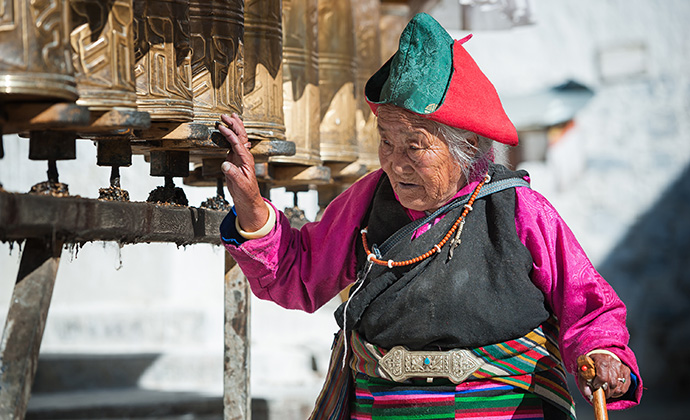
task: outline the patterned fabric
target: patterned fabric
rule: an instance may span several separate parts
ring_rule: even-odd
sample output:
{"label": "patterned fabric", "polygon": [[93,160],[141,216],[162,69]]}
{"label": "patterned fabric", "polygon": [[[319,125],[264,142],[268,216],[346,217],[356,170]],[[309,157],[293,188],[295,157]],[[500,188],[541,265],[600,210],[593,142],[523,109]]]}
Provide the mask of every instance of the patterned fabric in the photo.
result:
{"label": "patterned fabric", "polygon": [[332,346],[329,367],[324,384],[315,404],[315,406],[308,420],[346,420],[350,418],[350,400],[352,384],[350,369],[345,369],[343,364],[344,350],[344,343],[342,331],[339,331],[336,335]]}
{"label": "patterned fabric", "polygon": [[546,323],[521,338],[502,343],[471,349],[474,354],[483,360],[484,364],[464,382],[456,385],[447,380],[437,378],[431,385],[423,379],[397,383],[385,379],[386,375],[379,370],[377,362],[387,351],[365,342],[354,332],[351,337],[352,356],[349,361],[349,371],[356,372],[354,383],[354,399],[351,407],[345,404],[352,392],[349,378],[342,366],[343,346],[342,332],[337,335],[327,379],[311,419],[448,419],[480,418],[501,419],[543,419],[542,400],[546,401],[560,409],[559,417],[575,419],[574,403],[567,389],[565,374],[560,361],[560,354],[554,340],[558,333],[558,327],[554,318],[550,318]]}
{"label": "patterned fabric", "polygon": [[475,378],[489,378],[539,395],[575,418],[574,402],[567,388],[566,377],[557,343],[557,339],[559,332],[557,321],[552,316],[541,326],[521,338],[504,343],[472,349],[475,354],[485,360],[486,364],[479,368],[471,377]]}
{"label": "patterned fabric", "polygon": [[481,419],[500,420],[504,419],[539,420],[544,419],[541,398],[534,394],[506,385],[489,380],[466,382],[456,385],[447,382],[443,385],[426,386],[422,385],[413,386],[391,382],[358,374],[355,380],[355,400],[351,420],[413,419]]}
{"label": "patterned fabric", "polygon": [[[379,98],[380,102],[393,104],[419,114],[427,114],[433,112],[442,103],[451,78],[453,67],[452,47],[454,40],[439,23],[428,14],[420,13],[413,18],[400,35],[399,48],[390,61],[390,71],[381,88]],[[421,79],[426,82],[420,84]]]}

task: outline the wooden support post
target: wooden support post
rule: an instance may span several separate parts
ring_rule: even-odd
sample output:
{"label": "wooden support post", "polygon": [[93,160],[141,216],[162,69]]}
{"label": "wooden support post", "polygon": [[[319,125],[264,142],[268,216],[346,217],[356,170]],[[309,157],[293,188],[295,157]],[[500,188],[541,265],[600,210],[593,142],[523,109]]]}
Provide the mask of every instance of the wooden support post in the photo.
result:
{"label": "wooden support post", "polygon": [[247,420],[251,418],[251,403],[249,382],[250,364],[250,292],[246,278],[229,254],[225,253],[225,284],[224,365],[224,420]]}
{"label": "wooden support post", "polygon": [[26,411],[37,366],[40,348],[62,250],[62,242],[49,241],[42,239],[27,239],[25,244],[5,326],[0,344],[0,419],[23,419]]}

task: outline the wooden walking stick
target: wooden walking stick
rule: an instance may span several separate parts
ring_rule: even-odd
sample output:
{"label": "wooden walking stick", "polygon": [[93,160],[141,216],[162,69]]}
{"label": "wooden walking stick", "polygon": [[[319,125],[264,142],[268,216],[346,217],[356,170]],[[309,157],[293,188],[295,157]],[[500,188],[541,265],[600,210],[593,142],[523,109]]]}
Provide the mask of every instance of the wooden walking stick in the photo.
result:
{"label": "wooden walking stick", "polygon": [[[594,407],[595,417],[596,420],[608,420],[605,392],[603,386],[593,391],[593,398],[592,402]],[[578,357],[577,361],[579,373],[583,379],[590,383],[596,375],[595,366],[594,361],[589,356],[583,355]]]}

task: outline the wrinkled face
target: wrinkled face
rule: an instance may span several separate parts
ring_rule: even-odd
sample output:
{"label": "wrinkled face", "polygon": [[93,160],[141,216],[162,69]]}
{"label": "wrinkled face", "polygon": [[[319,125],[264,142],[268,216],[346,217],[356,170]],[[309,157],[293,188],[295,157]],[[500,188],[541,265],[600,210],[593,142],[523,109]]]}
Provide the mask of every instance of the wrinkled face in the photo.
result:
{"label": "wrinkled face", "polygon": [[389,178],[399,200],[404,207],[420,211],[434,211],[451,199],[465,183],[461,169],[452,157],[445,141],[433,133],[431,122],[397,107],[389,105],[378,107],[378,127],[381,139],[379,147],[379,158],[382,168]]}

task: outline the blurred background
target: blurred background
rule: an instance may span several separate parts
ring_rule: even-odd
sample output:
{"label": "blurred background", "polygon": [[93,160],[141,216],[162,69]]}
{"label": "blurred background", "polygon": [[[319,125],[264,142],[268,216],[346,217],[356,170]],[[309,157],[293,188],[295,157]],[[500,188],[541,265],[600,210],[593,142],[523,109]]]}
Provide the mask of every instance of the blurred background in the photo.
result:
{"label": "blurred background", "polygon": [[[690,5],[687,0],[512,0],[497,1],[441,0],[427,2],[424,9],[442,23],[456,40],[472,32],[473,38],[464,45],[498,90],[508,114],[518,128],[521,146],[505,152],[504,162],[529,171],[533,187],[551,201],[574,232],[594,264],[627,304],[631,346],[637,354],[646,389],[642,406],[623,412],[610,412],[611,419],[687,419],[690,415],[683,402],[690,388],[686,379],[690,374],[690,95]],[[64,249],[42,344],[37,376],[27,418],[88,418],[98,412],[102,418],[121,418],[130,404],[149,406],[148,418],[217,418],[222,411],[223,377],[223,248],[210,245],[177,246],[173,244],[120,245],[103,241]],[[331,340],[337,327],[332,315],[339,297],[311,316],[251,298],[251,388],[254,419],[306,419],[326,373]],[[45,178],[45,163],[28,160],[28,140],[12,135],[3,136],[5,157],[0,161],[0,181],[7,192],[25,192]],[[96,199],[94,192],[108,181],[109,169],[97,166],[93,142],[77,141],[77,159],[60,163],[60,174],[72,194]],[[22,250],[19,243],[0,243],[0,323],[4,324]],[[132,201],[143,201],[160,182],[148,175],[149,168],[142,156],[134,156],[132,167],[122,168],[122,185],[128,188]],[[279,208],[292,207],[296,201],[308,220],[316,219],[320,204],[316,191],[292,192],[276,187],[269,195]],[[214,194],[213,187],[184,187],[191,206]],[[578,417],[592,418],[590,406],[578,398]],[[177,414],[156,414],[155,408],[184,404]]]}

